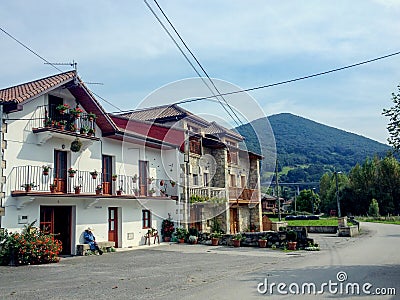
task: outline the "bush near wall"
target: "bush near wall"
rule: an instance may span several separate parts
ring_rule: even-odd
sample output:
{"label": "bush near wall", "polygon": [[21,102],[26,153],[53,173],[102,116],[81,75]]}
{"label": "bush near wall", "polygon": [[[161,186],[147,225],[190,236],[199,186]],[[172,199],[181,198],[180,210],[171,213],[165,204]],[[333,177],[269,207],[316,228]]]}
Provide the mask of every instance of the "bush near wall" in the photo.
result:
{"label": "bush near wall", "polygon": [[32,224],[25,226],[21,233],[8,233],[6,230],[0,234],[0,265],[19,265],[42,264],[58,262],[59,258],[58,256],[62,249],[61,241],[54,239],[54,235],[45,234],[39,229],[33,226],[34,222]]}

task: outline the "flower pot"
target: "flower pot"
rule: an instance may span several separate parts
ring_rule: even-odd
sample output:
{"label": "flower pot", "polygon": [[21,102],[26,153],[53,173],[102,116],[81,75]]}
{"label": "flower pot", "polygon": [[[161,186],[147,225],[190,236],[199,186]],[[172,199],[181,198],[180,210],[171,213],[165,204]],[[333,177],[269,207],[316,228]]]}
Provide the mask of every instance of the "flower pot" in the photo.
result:
{"label": "flower pot", "polygon": [[96,190],[96,195],[101,195],[101,190]]}
{"label": "flower pot", "polygon": [[117,177],[112,177],[112,181],[116,181],[117,179]]}
{"label": "flower pot", "polygon": [[184,243],[186,241],[183,239],[178,239],[178,243]]}
{"label": "flower pot", "polygon": [[241,241],[239,240],[233,240],[233,246],[236,247],[240,247],[240,245]]}
{"label": "flower pot", "polygon": [[170,242],[171,238],[172,237],[167,236],[169,237],[165,236],[164,238],[164,242]]}
{"label": "flower pot", "polygon": [[74,177],[75,175],[75,173],[69,173],[69,177]]}
{"label": "flower pot", "polygon": [[119,197],[122,193],[122,191],[116,191],[116,193]]}
{"label": "flower pot", "polygon": [[163,186],[164,184],[164,180],[161,180],[160,182],[160,186]]}
{"label": "flower pot", "polygon": [[60,125],[59,129],[61,130],[65,130],[65,125]]}
{"label": "flower pot", "polygon": [[96,179],[97,178],[97,174],[95,175],[91,175],[92,177],[92,179]]}
{"label": "flower pot", "polygon": [[259,246],[261,248],[266,248],[267,244],[267,240],[260,240],[262,239],[258,240]]}
{"label": "flower pot", "polygon": [[56,191],[56,187],[50,187],[50,191],[51,193],[55,193]]}
{"label": "flower pot", "polygon": [[93,117],[89,117],[88,119],[91,123],[94,119]]}
{"label": "flower pot", "polygon": [[25,189],[26,192],[30,192],[31,190],[31,186],[26,186]]}
{"label": "flower pot", "polygon": [[80,194],[81,190],[80,188],[75,188],[74,191],[75,189],[75,194]]}
{"label": "flower pot", "polygon": [[46,176],[50,175],[49,174],[49,171],[43,171],[43,175]]}
{"label": "flower pot", "polygon": [[297,242],[288,242],[288,250],[296,250]]}
{"label": "flower pot", "polygon": [[211,241],[212,241],[212,245],[214,246],[218,246],[219,242],[219,238],[212,238]]}

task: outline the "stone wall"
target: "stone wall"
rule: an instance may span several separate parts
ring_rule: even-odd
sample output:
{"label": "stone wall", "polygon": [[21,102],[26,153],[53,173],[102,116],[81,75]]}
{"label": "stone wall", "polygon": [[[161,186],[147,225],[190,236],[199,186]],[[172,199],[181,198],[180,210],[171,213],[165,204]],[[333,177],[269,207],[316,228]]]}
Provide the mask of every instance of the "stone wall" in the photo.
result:
{"label": "stone wall", "polygon": [[227,163],[227,154],[226,149],[222,148],[223,149],[212,149],[211,154],[214,158],[216,162],[215,174],[211,181],[211,185],[214,187],[224,188],[226,187],[227,179],[227,171],[226,173],[227,167],[226,169]]}

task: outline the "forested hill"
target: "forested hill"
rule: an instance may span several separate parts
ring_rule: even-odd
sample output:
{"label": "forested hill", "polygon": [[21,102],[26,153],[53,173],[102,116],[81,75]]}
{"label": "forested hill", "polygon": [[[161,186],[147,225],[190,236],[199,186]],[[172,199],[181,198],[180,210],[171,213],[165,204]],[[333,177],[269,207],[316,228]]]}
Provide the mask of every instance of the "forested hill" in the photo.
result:
{"label": "forested hill", "polygon": [[[364,162],[367,157],[372,157],[376,154],[383,157],[390,148],[386,145],[359,135],[354,134],[318,123],[305,118],[288,113],[282,113],[275,115],[269,116],[268,119],[273,130],[276,142],[279,164],[279,170],[287,166],[286,171],[292,169],[289,173],[281,176],[281,180],[286,181],[308,181],[319,180],[320,176],[327,170],[334,170],[349,171],[355,164]],[[250,134],[251,131],[248,123],[236,129],[248,140],[246,144],[255,145],[254,135]],[[260,119],[250,122],[257,132],[263,132],[262,126],[265,126],[265,120]],[[262,139],[261,143],[266,143]]]}

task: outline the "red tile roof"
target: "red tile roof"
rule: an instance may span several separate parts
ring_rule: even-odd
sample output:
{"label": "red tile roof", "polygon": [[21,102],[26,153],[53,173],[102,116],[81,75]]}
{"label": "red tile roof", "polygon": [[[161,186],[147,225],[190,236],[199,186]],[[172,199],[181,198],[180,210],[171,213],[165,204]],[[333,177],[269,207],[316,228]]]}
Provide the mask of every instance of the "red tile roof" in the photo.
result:
{"label": "red tile roof", "polygon": [[75,70],[51,76],[37,80],[11,87],[0,90],[0,102],[12,102],[21,103],[31,98],[39,95],[45,92],[50,89],[54,88],[67,82],[74,78],[76,74]]}

